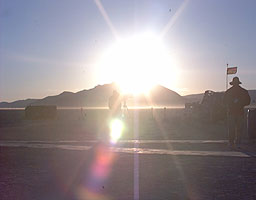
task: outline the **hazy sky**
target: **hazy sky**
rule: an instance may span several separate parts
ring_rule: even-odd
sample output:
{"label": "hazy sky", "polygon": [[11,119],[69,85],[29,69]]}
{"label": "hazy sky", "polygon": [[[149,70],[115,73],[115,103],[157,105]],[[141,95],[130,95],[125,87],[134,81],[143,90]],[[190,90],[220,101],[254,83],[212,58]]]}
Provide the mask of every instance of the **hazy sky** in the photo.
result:
{"label": "hazy sky", "polygon": [[116,33],[121,37],[126,37],[132,34],[141,33],[149,31],[159,35],[169,22],[171,25],[162,39],[169,52],[170,56],[179,70],[179,75],[175,88],[171,85],[163,85],[177,91],[180,95],[202,92],[207,89],[218,91],[225,89],[225,70],[227,62],[232,66],[238,66],[238,75],[243,83],[243,87],[250,89],[256,89],[256,0],[192,0],[188,1],[176,0],[100,0],[109,19],[108,24],[96,4],[100,1],[83,0],[0,0],[0,101],[10,101],[29,98],[40,98],[50,95],[58,94],[64,91],[77,91],[94,87],[96,85],[105,83],[101,77],[95,64],[106,48],[115,42],[115,36],[111,27],[115,29]]}

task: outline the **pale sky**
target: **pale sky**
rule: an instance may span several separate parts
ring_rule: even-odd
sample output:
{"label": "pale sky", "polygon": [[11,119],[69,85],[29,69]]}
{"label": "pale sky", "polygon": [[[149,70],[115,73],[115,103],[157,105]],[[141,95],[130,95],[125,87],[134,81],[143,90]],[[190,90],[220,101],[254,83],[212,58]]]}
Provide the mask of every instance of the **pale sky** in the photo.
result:
{"label": "pale sky", "polygon": [[168,73],[173,80],[172,68],[166,71],[159,72],[156,76],[163,77],[161,84],[177,92],[182,95],[203,92],[208,89],[219,91],[225,90],[225,80],[226,64],[238,67],[238,74],[243,86],[248,89],[256,89],[256,0],[250,0],[145,0],[30,0],[0,0],[0,101],[11,101],[29,98],[40,98],[50,95],[56,95],[64,91],[76,92],[80,90],[92,88],[97,85],[112,82],[111,78],[103,78],[105,71],[113,72],[106,65],[104,71],[96,65],[106,50],[116,42],[116,36],[123,38],[142,33],[150,32],[160,36],[164,32],[161,39],[178,73],[174,83],[168,79]]}

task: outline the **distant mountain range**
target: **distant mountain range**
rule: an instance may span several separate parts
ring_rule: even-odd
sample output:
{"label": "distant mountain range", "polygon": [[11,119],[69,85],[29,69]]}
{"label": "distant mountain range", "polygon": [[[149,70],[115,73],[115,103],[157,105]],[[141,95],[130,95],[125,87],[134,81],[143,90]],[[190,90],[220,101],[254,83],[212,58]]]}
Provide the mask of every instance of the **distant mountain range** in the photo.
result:
{"label": "distant mountain range", "polygon": [[[48,96],[42,99],[32,99],[20,100],[12,102],[0,102],[0,108],[23,108],[29,105],[55,105],[59,107],[108,107],[108,100],[112,93],[117,87],[114,83],[110,84],[99,85],[91,89],[85,90],[80,91],[75,93],[66,91],[58,95],[52,96]],[[181,96],[177,93],[162,86],[158,85],[159,86],[154,87],[147,96],[142,94],[134,97],[130,96],[127,101],[127,106],[162,106],[182,106],[186,103],[191,102],[201,102],[203,97],[204,93]],[[256,90],[248,90],[251,97],[251,102],[256,101]]]}
{"label": "distant mountain range", "polygon": [[[32,99],[20,100],[8,103],[8,102],[0,102],[0,108],[23,108],[29,105],[55,105],[59,107],[104,107],[108,106],[108,98],[112,95],[113,91],[117,88],[115,84],[109,84],[99,85],[91,89],[87,90],[83,90],[75,93],[66,91],[58,95],[52,96],[48,96],[42,99]],[[184,105],[185,99],[177,93],[162,86],[158,85],[158,86],[154,87],[146,97],[146,95],[130,96],[127,100],[127,105],[130,106],[178,106]]]}

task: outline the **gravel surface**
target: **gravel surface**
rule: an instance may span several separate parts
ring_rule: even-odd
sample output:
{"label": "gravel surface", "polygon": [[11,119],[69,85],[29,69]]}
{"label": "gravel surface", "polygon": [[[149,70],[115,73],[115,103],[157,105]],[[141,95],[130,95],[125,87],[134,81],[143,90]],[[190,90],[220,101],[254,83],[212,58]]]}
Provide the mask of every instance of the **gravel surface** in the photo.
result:
{"label": "gravel surface", "polygon": [[[147,140],[178,140],[169,144],[160,142],[140,143],[131,142],[117,144],[118,148],[133,148],[165,150],[170,149],[177,151],[210,151],[229,152],[236,151],[248,155],[248,157],[217,156],[201,156],[189,155],[177,156],[165,154],[146,154],[142,152],[132,153],[109,152],[107,146],[102,149],[100,144],[87,140],[96,140],[104,137],[106,127],[104,126],[106,113],[89,111],[86,119],[81,119],[79,115],[80,111],[65,111],[58,111],[58,117],[54,120],[32,121],[24,120],[24,111],[0,111],[0,144],[5,144],[9,141],[24,141],[48,146],[50,148],[26,147],[6,147],[0,145],[0,200],[18,199],[22,200],[33,199],[37,200],[74,199],[115,199],[119,200],[138,199],[145,200],[186,199],[199,200],[212,199],[251,200],[256,199],[256,144],[249,144],[244,134],[243,139],[244,144],[241,149],[230,150],[226,145],[225,141],[227,137],[225,123],[214,124],[188,120],[183,120],[178,110],[168,114],[168,120],[162,120],[161,116],[157,116],[152,120],[146,110],[142,111],[137,122],[132,119],[126,122],[126,128],[122,140],[140,139]],[[90,149],[78,150],[51,148],[56,142],[61,145],[94,146]],[[134,123],[138,123],[138,137],[134,138]],[[211,140],[216,141],[212,143],[200,143],[199,140]],[[198,140],[193,142],[183,142],[187,140]]]}
{"label": "gravel surface", "polygon": [[[139,198],[144,200],[153,199],[252,199],[256,199],[256,158],[216,157],[184,156],[156,155],[148,155],[139,154],[138,168],[139,178]],[[95,155],[92,150],[86,151],[77,151],[50,149],[12,148],[1,147],[0,162],[0,199],[76,199],[78,188],[87,187],[80,183],[88,179],[90,172],[90,167],[93,162]],[[134,191],[134,154],[115,153],[115,161],[112,162],[111,172],[103,186],[99,186],[100,194],[111,199],[133,199]]]}

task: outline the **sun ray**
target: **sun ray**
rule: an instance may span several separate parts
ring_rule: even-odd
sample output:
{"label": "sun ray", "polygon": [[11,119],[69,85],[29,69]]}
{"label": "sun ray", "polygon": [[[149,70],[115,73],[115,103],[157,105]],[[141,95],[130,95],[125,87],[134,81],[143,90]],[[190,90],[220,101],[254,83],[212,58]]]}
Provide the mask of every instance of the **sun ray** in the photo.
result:
{"label": "sun ray", "polygon": [[184,0],[180,7],[179,8],[171,18],[167,24],[165,26],[162,31],[160,35],[161,38],[163,38],[166,34],[176,22],[184,10],[188,4],[189,0]]}
{"label": "sun ray", "polygon": [[103,17],[105,21],[109,27],[111,31],[115,37],[116,38],[118,38],[118,34],[115,27],[114,26],[112,22],[105,9],[100,0],[94,0],[95,3],[100,12]]}
{"label": "sun ray", "polygon": [[[185,192],[188,194],[185,196],[189,196],[192,199],[196,199],[199,198],[194,195],[197,195],[193,192],[191,191],[195,191],[195,188],[190,184],[189,183],[188,179],[187,179],[179,161],[178,157],[176,157],[175,154],[172,158],[174,162],[179,174],[181,177],[182,178],[185,190]],[[167,142],[165,143],[167,148],[172,151],[174,150],[169,140],[170,138],[167,137],[167,133],[164,127],[164,124],[162,120],[159,116],[160,115],[155,115],[154,118],[156,122],[156,124],[160,130],[160,134],[161,134],[164,140],[169,141]]]}
{"label": "sun ray", "polygon": [[[165,78],[169,80],[177,78],[177,73],[169,61],[170,57],[163,49],[159,42],[175,24],[186,7],[189,1],[185,0],[163,29],[158,37],[153,37],[149,34],[137,34],[137,35],[127,39],[123,39],[119,37],[115,28],[103,6],[100,0],[94,0],[100,12],[116,39],[116,44],[107,50],[101,61],[99,69],[101,74],[103,75],[103,81],[107,76],[110,82],[116,82],[124,93],[134,92],[135,93],[145,92],[154,85],[159,83],[156,77]],[[173,158],[181,177],[184,181],[184,187],[187,193],[190,194],[190,187],[181,167],[178,159],[174,156]],[[156,123],[164,139],[168,139],[164,125],[159,116],[155,116]],[[138,131],[136,127],[140,124],[137,117],[134,122],[135,128],[136,129],[134,135],[135,139],[138,139]],[[149,95],[145,95],[147,101],[149,105],[154,105]],[[171,150],[173,149],[171,144],[167,142],[167,148]],[[134,174],[136,171],[134,165]]]}

